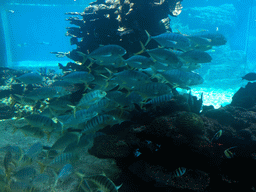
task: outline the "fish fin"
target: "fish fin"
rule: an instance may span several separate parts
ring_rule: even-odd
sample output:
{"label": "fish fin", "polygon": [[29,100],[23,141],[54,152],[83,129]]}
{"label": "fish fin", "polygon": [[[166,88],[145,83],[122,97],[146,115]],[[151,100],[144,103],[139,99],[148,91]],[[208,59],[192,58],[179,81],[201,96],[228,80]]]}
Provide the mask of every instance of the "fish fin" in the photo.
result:
{"label": "fish fin", "polygon": [[15,125],[11,125],[15,128],[14,129],[12,133],[13,135],[18,129],[19,128],[15,126]]}
{"label": "fish fin", "polygon": [[110,78],[102,74],[98,74],[101,76],[107,79],[108,79]]}
{"label": "fish fin", "polygon": [[177,43],[177,41],[175,41],[167,40],[167,41],[176,45]]}
{"label": "fish fin", "polygon": [[78,134],[77,145],[80,141],[80,139],[83,134],[81,133]]}
{"label": "fish fin", "polygon": [[112,78],[114,73],[109,69],[106,67],[103,68],[110,74],[110,77],[108,77],[108,80]]}
{"label": "fish fin", "polygon": [[126,96],[127,98],[131,93],[131,91],[129,89],[128,92]]}
{"label": "fish fin", "polygon": [[175,29],[178,31],[178,34],[182,34],[179,29]]}
{"label": "fish fin", "polygon": [[200,38],[205,40],[209,42],[209,43],[212,42],[212,39],[204,38],[205,37],[200,37]]}
{"label": "fish fin", "polygon": [[75,116],[76,112],[76,106],[71,105],[67,104],[67,106],[71,107],[74,111],[74,118],[76,118],[76,114]]}
{"label": "fish fin", "polygon": [[145,31],[148,38],[145,44],[146,47],[147,45],[150,41],[151,40],[151,36],[146,29]]}
{"label": "fish fin", "polygon": [[88,73],[91,73],[91,68],[90,68],[94,62],[90,60],[91,61],[89,65],[87,67],[89,71]]}
{"label": "fish fin", "polygon": [[88,58],[87,55],[79,51],[75,51],[79,54],[78,55],[83,57],[83,59],[81,63],[84,64]]}
{"label": "fish fin", "polygon": [[21,99],[25,98],[24,97],[24,96],[17,94],[13,94],[16,96],[20,98]]}
{"label": "fish fin", "polygon": [[55,171],[53,171],[54,177],[55,183],[54,181],[53,190],[56,186],[58,181],[58,176]]}
{"label": "fish fin", "polygon": [[145,52],[146,49],[142,42],[140,40],[140,43],[142,50],[134,54],[134,55],[138,55],[144,52]]}
{"label": "fish fin", "polygon": [[120,184],[122,185],[116,186],[117,191],[123,184]]}
{"label": "fish fin", "polygon": [[74,174],[79,177],[79,178],[83,180],[83,178],[86,176],[84,174],[77,172],[74,173]]}
{"label": "fish fin", "polygon": [[[103,55],[99,55],[102,57],[111,57],[113,55],[111,54],[107,54]],[[102,62],[102,61],[101,60],[101,62]]]}
{"label": "fish fin", "polygon": [[40,173],[43,173],[45,169],[47,166],[48,165],[43,164],[43,163],[39,161],[37,162],[40,167]]}

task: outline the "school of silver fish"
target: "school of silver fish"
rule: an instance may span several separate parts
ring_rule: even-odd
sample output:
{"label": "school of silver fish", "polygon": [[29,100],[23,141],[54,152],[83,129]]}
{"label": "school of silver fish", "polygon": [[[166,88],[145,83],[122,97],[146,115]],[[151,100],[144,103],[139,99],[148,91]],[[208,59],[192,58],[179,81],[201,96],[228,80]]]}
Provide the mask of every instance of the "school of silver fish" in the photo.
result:
{"label": "school of silver fish", "polygon": [[[204,79],[193,71],[204,63],[210,63],[212,59],[206,51],[215,46],[225,45],[226,41],[222,35],[208,32],[189,36],[176,33],[166,33],[153,37],[147,32],[148,40],[144,46],[142,43],[142,50],[140,55],[134,55],[125,61],[122,56],[126,54],[126,50],[118,45],[108,45],[102,46],[88,54],[77,52],[84,59],[78,62],[84,65],[89,59],[88,71],[71,71],[62,75],[56,75],[53,79],[35,72],[25,73],[17,77],[12,77],[11,84],[22,84],[27,87],[32,85],[32,90],[10,96],[10,105],[14,106],[19,116],[16,121],[24,121],[24,126],[13,125],[13,134],[19,131],[26,136],[33,137],[38,140],[25,152],[20,146],[10,145],[0,147],[0,152],[3,158],[3,165],[0,171],[0,188],[9,191],[27,191],[40,190],[44,185],[50,185],[53,191],[62,183],[59,181],[76,174],[81,180],[78,187],[84,191],[117,191],[121,186],[117,187],[106,175],[83,175],[75,171],[74,162],[80,158],[79,149],[88,145],[88,141],[104,134],[100,130],[108,126],[110,129],[114,125],[130,119],[135,103],[142,107],[146,104],[156,105],[171,100],[173,96],[172,89],[177,87],[188,89],[192,86],[202,84]],[[39,141],[44,137],[48,139],[53,136],[57,138],[54,144],[48,149]],[[78,89],[79,84],[83,84],[84,88],[81,99],[73,101],[72,97]],[[148,50],[144,47],[153,39],[159,43],[158,48]],[[50,182],[50,176],[44,171],[48,168],[52,169],[55,176],[54,182]],[[183,175],[186,168],[181,168],[176,171],[175,176]],[[227,151],[226,155],[230,156],[231,152]],[[70,133],[70,129],[77,130]],[[39,168],[34,166],[35,161]],[[35,109],[36,105],[40,107]]]}

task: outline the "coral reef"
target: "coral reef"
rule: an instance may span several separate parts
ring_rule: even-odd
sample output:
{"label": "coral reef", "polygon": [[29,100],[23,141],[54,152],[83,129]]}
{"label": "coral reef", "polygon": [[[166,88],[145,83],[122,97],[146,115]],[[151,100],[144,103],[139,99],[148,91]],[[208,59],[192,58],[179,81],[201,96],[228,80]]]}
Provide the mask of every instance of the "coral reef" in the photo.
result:
{"label": "coral reef", "polygon": [[[71,17],[67,19],[72,24],[76,25],[78,27],[71,27],[67,28],[66,36],[71,36],[71,44],[76,44],[78,48],[70,52],[69,57],[76,61],[82,61],[78,54],[77,56],[76,50],[86,54],[91,52],[101,45],[114,44],[122,46],[128,52],[123,58],[127,58],[141,50],[140,40],[144,44],[147,40],[146,30],[152,35],[158,35],[167,31],[171,31],[168,14],[169,15],[177,16],[181,11],[182,6],[180,4],[180,0],[170,0],[160,1],[150,0],[146,3],[141,0],[122,0],[120,1],[99,1],[93,2],[90,6],[86,7],[83,13],[66,13],[70,15],[78,15],[83,17],[83,19],[79,19],[79,17]],[[148,47],[153,48],[157,48],[157,43],[151,41]],[[77,38],[83,38],[79,43]],[[151,13],[151,17],[147,16]]]}

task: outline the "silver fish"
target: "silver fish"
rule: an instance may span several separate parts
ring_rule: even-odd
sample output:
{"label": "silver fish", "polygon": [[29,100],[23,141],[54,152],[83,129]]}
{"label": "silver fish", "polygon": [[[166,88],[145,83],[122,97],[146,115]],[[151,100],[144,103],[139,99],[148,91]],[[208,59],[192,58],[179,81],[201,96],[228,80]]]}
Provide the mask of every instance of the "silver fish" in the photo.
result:
{"label": "silver fish", "polygon": [[66,164],[62,169],[58,175],[56,180],[54,184],[54,186],[56,186],[58,181],[60,178],[64,178],[71,174],[73,169],[73,166],[70,164]]}
{"label": "silver fish", "polygon": [[177,55],[173,52],[166,49],[160,48],[154,48],[156,49],[147,50],[147,52],[153,59],[162,64],[166,66],[172,67],[173,68],[177,68],[181,67],[182,64],[181,64]]}
{"label": "silver fish", "polygon": [[38,142],[34,144],[25,152],[25,155],[33,159],[34,158],[38,156],[40,152],[41,153],[43,149],[43,148],[42,144],[39,142]]}
{"label": "silver fish", "polygon": [[56,123],[51,119],[45,116],[36,114],[32,114],[34,115],[30,115],[23,118],[29,123],[27,124],[29,124],[36,127],[36,126],[40,127],[45,130],[49,132],[53,131],[55,129],[61,129],[61,125],[60,123]]}
{"label": "silver fish", "polygon": [[167,95],[162,95],[158,97],[154,98],[151,100],[145,103],[148,104],[159,105],[163,103],[171,100],[173,96],[173,94],[165,94]]}
{"label": "silver fish", "polygon": [[197,84],[202,84],[204,80],[203,79],[199,74],[192,72],[186,72],[179,69],[168,70],[170,71],[157,72],[162,75],[166,81],[175,86],[183,88],[187,88],[188,86],[199,85]]}
{"label": "silver fish", "polygon": [[177,33],[165,33],[155,36],[150,36],[150,34],[146,31],[148,38],[146,45],[147,45],[150,40],[153,39],[157,41],[160,45],[167,48],[171,48],[183,50],[188,48],[189,46],[190,48],[190,43],[189,39],[185,36],[181,34]]}
{"label": "silver fish", "polygon": [[87,83],[93,81],[95,79],[93,75],[87,72],[83,71],[77,71],[73,72],[61,78],[65,81],[73,83]]}
{"label": "silver fish", "polygon": [[131,70],[125,70],[114,74],[114,77],[110,80],[117,82],[121,88],[124,87],[130,89],[136,84],[143,84],[151,82],[151,81],[148,75],[147,75],[142,72]]}
{"label": "silver fish", "polygon": [[138,85],[140,86],[135,86],[132,90],[140,94],[144,99],[149,98],[160,96],[162,95],[171,93],[171,89],[167,84],[154,82],[153,83]]}
{"label": "silver fish", "polygon": [[83,95],[83,96],[79,102],[76,107],[83,108],[87,108],[97,103],[108,94],[104,91],[100,90],[95,90],[90,92],[89,92]]}
{"label": "silver fish", "polygon": [[57,118],[61,123],[62,121],[63,127],[75,126],[79,124],[87,121],[98,115],[98,113],[94,111],[86,110],[88,109],[84,109],[75,112],[75,115],[66,115],[57,117]]}
{"label": "silver fish", "polygon": [[115,185],[110,179],[105,176],[107,175],[98,175],[94,176],[86,177],[86,179],[91,181],[97,185],[98,189],[98,190],[102,191],[117,192],[118,190],[122,185],[118,186]]}
{"label": "silver fish", "polygon": [[207,52],[196,50],[190,50],[192,51],[188,51],[181,54],[180,57],[181,58],[186,62],[191,63],[207,63],[211,62],[212,58]]}
{"label": "silver fish", "polygon": [[154,65],[154,62],[149,58],[144,56],[138,55],[134,55],[136,56],[133,56],[126,60],[125,61],[126,64],[133,68],[141,69],[142,68],[147,68],[151,66],[149,65]]}
{"label": "silver fish", "polygon": [[70,92],[62,87],[61,87],[55,86],[57,87],[42,87],[34,90],[23,96],[26,98],[27,98],[38,101],[36,100],[39,100],[49,98],[59,97],[70,94]]}
{"label": "silver fish", "polygon": [[98,116],[97,116],[93,118],[85,124],[81,133],[83,134],[85,133],[87,134],[93,132],[93,133],[98,131],[98,130],[102,129],[107,126],[109,125],[113,125],[118,122],[116,120],[113,116],[109,115],[100,115]]}
{"label": "silver fish", "polygon": [[25,74],[24,74],[16,78],[17,79],[20,81],[25,84],[34,84],[42,82],[43,78],[42,76],[37,73],[27,73]]}
{"label": "silver fish", "polygon": [[51,149],[54,150],[61,150],[68,146],[71,143],[75,141],[78,142],[79,138],[79,136],[77,134],[73,133],[67,133],[65,134],[61,137],[55,141],[56,142],[52,145]]}

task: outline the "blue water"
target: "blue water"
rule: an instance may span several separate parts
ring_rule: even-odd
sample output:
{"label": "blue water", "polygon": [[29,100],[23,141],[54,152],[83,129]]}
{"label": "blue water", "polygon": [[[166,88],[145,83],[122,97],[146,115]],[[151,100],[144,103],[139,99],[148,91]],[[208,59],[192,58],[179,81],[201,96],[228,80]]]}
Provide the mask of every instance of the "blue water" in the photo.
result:
{"label": "blue water", "polygon": [[66,52],[70,51],[72,47],[69,42],[69,37],[65,36],[66,31],[66,27],[71,27],[68,21],[64,20],[70,16],[65,15],[66,12],[82,12],[85,6],[50,5],[52,4],[42,5],[31,4],[29,5],[12,5],[6,6],[6,10],[13,10],[13,13],[8,13],[8,20],[10,35],[11,48],[13,56],[13,61],[20,61],[29,60],[40,61],[67,60],[66,58],[62,59],[56,58],[55,55],[50,54],[50,52],[55,51]]}

